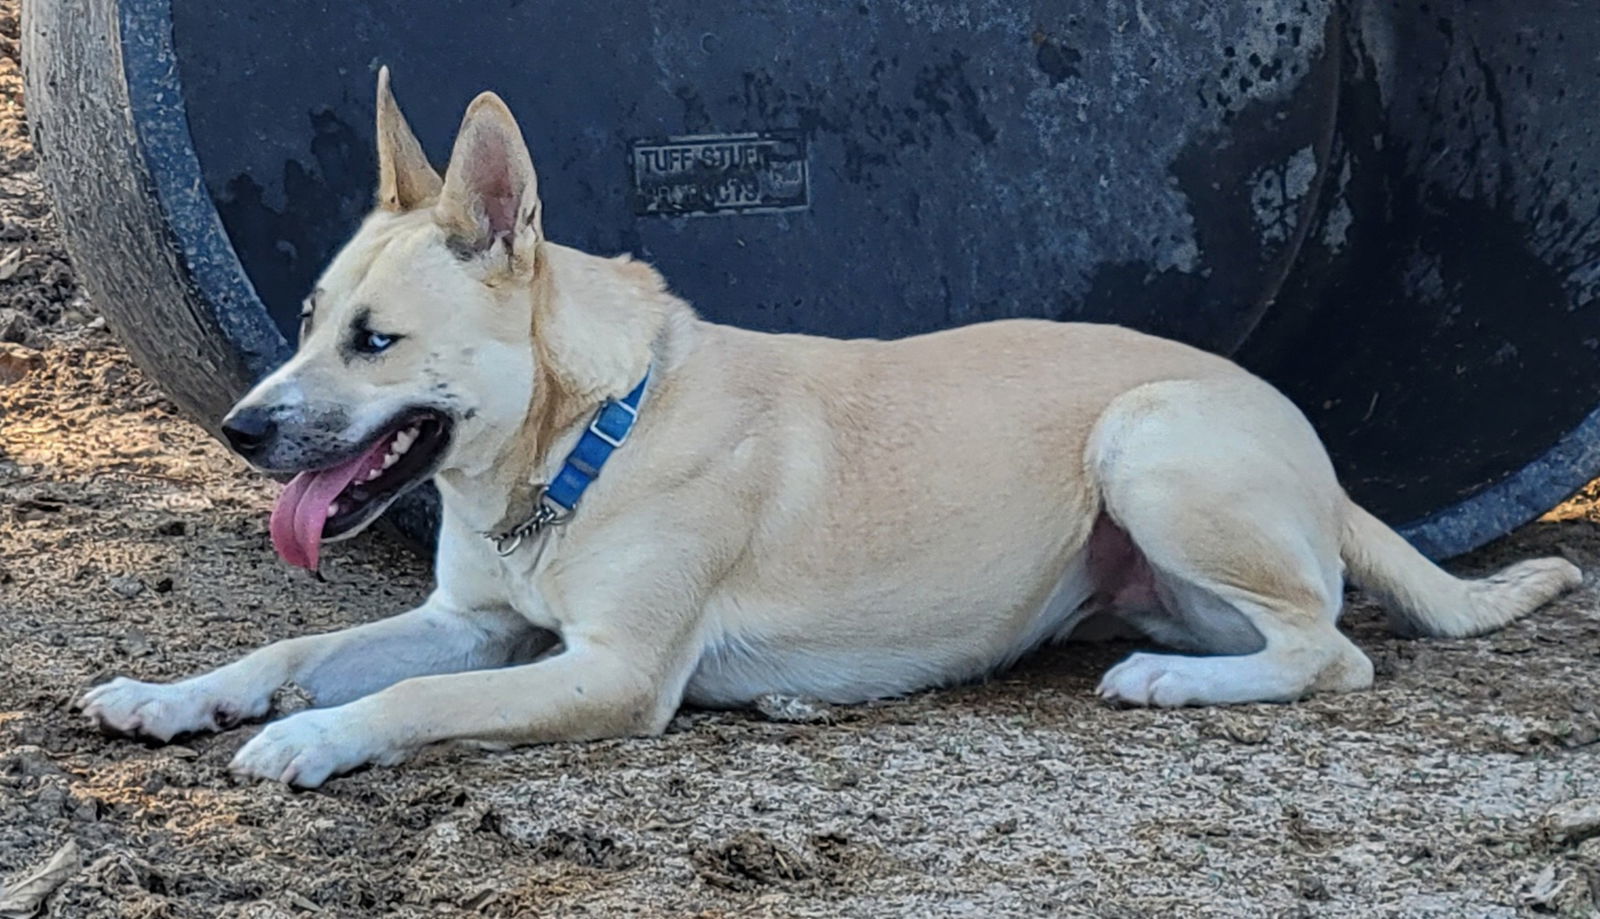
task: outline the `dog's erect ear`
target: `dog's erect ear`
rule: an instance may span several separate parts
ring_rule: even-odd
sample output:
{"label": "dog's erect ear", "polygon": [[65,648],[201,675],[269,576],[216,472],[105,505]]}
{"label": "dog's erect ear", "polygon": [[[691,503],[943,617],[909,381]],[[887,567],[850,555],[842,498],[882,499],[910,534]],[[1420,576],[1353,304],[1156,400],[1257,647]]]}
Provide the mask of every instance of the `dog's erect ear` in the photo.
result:
{"label": "dog's erect ear", "polygon": [[525,255],[542,236],[541,211],[535,171],[521,132],[509,109],[497,95],[485,91],[469,105],[457,136],[435,216],[451,235],[453,243],[468,252],[484,253],[501,244],[512,259]]}
{"label": "dog's erect ear", "polygon": [[378,205],[384,209],[397,212],[409,210],[439,196],[443,181],[429,163],[419,143],[400,110],[390,89],[389,72],[387,66],[380,68],[377,87],[376,126],[379,174]]}

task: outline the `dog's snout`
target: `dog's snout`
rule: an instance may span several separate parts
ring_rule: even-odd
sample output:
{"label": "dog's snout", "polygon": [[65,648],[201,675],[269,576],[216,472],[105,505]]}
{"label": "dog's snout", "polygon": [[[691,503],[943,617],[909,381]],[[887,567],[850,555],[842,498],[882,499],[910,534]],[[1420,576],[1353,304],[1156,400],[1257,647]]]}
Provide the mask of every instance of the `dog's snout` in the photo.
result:
{"label": "dog's snout", "polygon": [[221,432],[235,451],[246,458],[253,458],[271,441],[277,430],[277,425],[270,412],[262,408],[251,407],[233,412],[222,421]]}

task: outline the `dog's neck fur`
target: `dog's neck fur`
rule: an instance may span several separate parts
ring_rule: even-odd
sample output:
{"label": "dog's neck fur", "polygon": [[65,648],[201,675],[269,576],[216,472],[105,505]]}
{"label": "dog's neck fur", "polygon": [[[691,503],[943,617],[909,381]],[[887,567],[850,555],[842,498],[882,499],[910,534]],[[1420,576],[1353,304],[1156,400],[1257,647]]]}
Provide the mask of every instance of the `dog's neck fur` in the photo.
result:
{"label": "dog's neck fur", "polygon": [[530,345],[534,351],[535,379],[531,398],[518,431],[483,474],[469,476],[459,470],[443,470],[438,477],[442,495],[467,524],[483,532],[502,532],[522,522],[531,513],[536,484],[549,481],[598,407],[608,398],[620,398],[634,387],[654,363],[660,381],[673,348],[671,330],[694,318],[690,307],[666,291],[663,279],[654,269],[627,256],[601,258],[547,242],[538,243],[530,277],[516,282],[531,301]]}

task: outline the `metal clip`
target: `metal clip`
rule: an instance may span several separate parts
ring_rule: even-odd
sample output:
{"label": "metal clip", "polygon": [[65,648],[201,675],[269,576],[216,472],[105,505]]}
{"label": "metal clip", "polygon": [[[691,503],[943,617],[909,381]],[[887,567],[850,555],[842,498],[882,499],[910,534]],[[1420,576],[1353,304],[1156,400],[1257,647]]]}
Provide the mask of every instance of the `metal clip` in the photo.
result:
{"label": "metal clip", "polygon": [[493,543],[497,554],[502,557],[507,557],[514,553],[529,536],[537,536],[550,527],[565,524],[573,515],[573,511],[563,507],[548,497],[548,486],[541,483],[538,487],[534,510],[525,521],[501,535],[485,534]]}

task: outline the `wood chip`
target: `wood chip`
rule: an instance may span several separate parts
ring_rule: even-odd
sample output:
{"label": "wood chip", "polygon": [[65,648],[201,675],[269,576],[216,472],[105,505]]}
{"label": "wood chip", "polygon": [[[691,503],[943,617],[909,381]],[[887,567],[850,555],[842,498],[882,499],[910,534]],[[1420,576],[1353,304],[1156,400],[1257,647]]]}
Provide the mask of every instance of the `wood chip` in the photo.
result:
{"label": "wood chip", "polygon": [[1577,843],[1596,836],[1600,836],[1600,798],[1578,798],[1563,803],[1551,809],[1545,816],[1545,828],[1551,839],[1558,843]]}
{"label": "wood chip", "polygon": [[20,267],[23,251],[20,247],[0,256],[0,281],[8,280],[15,276]]}
{"label": "wood chip", "polygon": [[81,856],[75,841],[67,841],[43,867],[23,877],[8,887],[0,888],[0,919],[30,919],[39,914],[46,898],[81,868]]}
{"label": "wood chip", "polygon": [[28,375],[44,367],[44,358],[40,352],[15,343],[0,342],[0,386],[10,385],[18,382]]}

